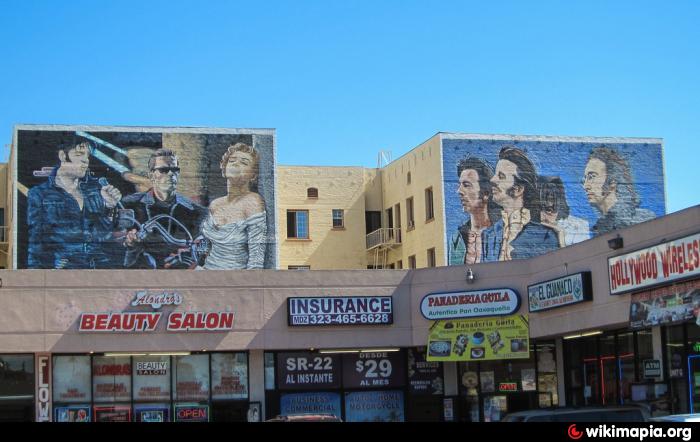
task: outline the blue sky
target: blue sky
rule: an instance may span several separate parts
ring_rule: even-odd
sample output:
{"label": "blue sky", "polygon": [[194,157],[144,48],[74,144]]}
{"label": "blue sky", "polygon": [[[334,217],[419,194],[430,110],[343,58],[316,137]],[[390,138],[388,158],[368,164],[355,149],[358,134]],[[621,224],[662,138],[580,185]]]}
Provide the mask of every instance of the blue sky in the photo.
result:
{"label": "blue sky", "polygon": [[277,2],[201,1],[3,1],[0,31],[0,97],[0,135],[4,139],[1,159],[6,161],[14,123],[277,128],[277,163],[288,165],[351,165],[376,167],[378,150],[391,150],[395,159],[440,131],[497,134],[663,137],[669,212],[700,203],[695,184],[700,151],[696,149],[700,106],[700,2],[591,1],[483,2],[455,1],[281,1]]}

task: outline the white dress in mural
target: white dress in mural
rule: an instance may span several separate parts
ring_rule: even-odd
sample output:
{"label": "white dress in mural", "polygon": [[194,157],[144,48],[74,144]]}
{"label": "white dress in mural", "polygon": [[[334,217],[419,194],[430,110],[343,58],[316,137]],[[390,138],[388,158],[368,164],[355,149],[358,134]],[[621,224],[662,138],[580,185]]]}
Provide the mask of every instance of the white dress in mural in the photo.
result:
{"label": "white dress in mural", "polygon": [[209,270],[228,269],[263,269],[265,259],[267,224],[265,211],[253,215],[246,219],[220,226],[216,225],[211,215],[208,216],[202,226],[201,233],[211,242],[211,249],[202,268]]}

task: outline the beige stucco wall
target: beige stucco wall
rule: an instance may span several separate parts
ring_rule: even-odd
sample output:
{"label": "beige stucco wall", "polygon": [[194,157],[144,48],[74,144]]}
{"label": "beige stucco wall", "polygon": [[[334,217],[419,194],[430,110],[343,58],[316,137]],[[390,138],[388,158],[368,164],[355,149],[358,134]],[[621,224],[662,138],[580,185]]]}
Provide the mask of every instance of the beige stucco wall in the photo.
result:
{"label": "beige stucco wall", "polygon": [[[519,313],[527,314],[527,285],[590,269],[593,277],[593,301],[530,315],[530,334],[532,338],[561,336],[571,332],[628,327],[630,295],[610,296],[608,286],[607,258],[700,231],[700,205],[680,212],[619,231],[625,242],[625,248],[616,252],[608,248],[607,241],[616,234],[609,234],[529,260],[479,264],[471,266],[476,276],[475,284],[466,284],[464,266],[440,267],[435,269],[401,270],[280,271],[274,270],[230,271],[89,271],[43,270],[0,271],[0,352],[44,352],[218,350],[235,350],[380,347],[425,345],[431,323],[421,316],[419,309],[421,299],[430,292],[486,289],[508,287],[517,290],[523,298]],[[116,334],[77,334],[77,322],[81,313],[132,310],[152,311],[150,308],[127,308],[136,290],[174,290],[184,296],[184,303],[175,308],[180,311],[232,311],[236,315],[233,331],[221,333],[169,333],[162,330],[152,333]],[[291,296],[317,296],[390,295],[394,297],[394,324],[389,326],[325,327],[288,327],[287,322],[286,299]],[[166,314],[175,307],[163,307]]]}
{"label": "beige stucco wall", "polygon": [[[0,290],[0,352],[43,352],[134,351],[294,349],[350,347],[374,347],[381,345],[410,346],[410,297],[405,280],[407,271],[375,272],[365,270],[347,271],[313,271],[309,272],[262,270],[236,271],[67,271],[22,270],[18,271],[0,271],[3,284]],[[329,296],[390,295],[394,297],[395,324],[389,326],[289,328],[287,324],[287,298],[291,296]],[[100,313],[128,311],[154,311],[151,307],[129,307],[135,292],[143,289],[175,291],[185,298],[180,306],[163,306],[164,314],[158,329],[151,333],[77,333],[81,313]],[[233,331],[220,333],[205,332],[171,333],[164,330],[167,314],[173,311],[231,311],[235,315]]]}
{"label": "beige stucco wall", "polygon": [[[371,205],[376,205],[377,196],[371,196],[379,190],[375,171],[359,167],[277,166],[277,200],[279,252],[279,269],[286,269],[291,265],[310,265],[312,270],[331,269],[365,269],[367,265],[367,256],[365,248],[365,221],[366,199],[369,199]],[[309,210],[309,240],[287,239],[287,212],[291,209]],[[332,217],[332,209],[344,209],[344,229],[333,229]],[[318,188],[319,195],[317,199],[307,198],[307,188]]]}
{"label": "beige stucco wall", "polygon": [[[438,134],[383,168],[381,172],[382,176],[383,198],[384,207],[383,214],[383,227],[388,227],[385,210],[400,203],[402,239],[402,245],[391,250],[386,261],[390,264],[402,259],[404,269],[408,267],[408,257],[415,254],[417,268],[427,267],[427,249],[435,247],[436,265],[445,265],[445,239],[443,213],[442,177],[441,170],[440,135]],[[430,187],[433,189],[434,220],[426,221],[425,189]],[[413,196],[415,228],[408,230],[406,199]],[[411,172],[411,184],[407,184],[407,175]]]}

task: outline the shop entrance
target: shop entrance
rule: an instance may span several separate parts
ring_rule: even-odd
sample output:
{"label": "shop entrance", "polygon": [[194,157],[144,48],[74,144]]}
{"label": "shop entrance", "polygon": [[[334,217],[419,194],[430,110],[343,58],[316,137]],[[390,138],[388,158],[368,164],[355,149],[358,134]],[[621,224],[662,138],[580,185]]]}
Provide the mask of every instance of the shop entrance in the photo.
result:
{"label": "shop entrance", "polygon": [[631,388],[641,383],[647,383],[641,371],[642,361],[653,358],[653,349],[650,329],[634,331],[623,330],[603,333],[588,337],[564,340],[565,368],[567,375],[565,379],[567,394],[567,404],[574,406],[609,406],[620,405],[636,402],[648,402],[653,399],[642,393],[641,387]]}
{"label": "shop entrance", "polygon": [[[583,363],[584,397],[587,405],[595,404],[610,405],[614,405],[618,402],[629,396],[629,380],[634,378],[634,354],[625,354],[618,357],[613,355],[603,356],[599,358],[584,359]],[[617,393],[619,387],[619,395]]]}
{"label": "shop entrance", "polygon": [[693,413],[700,411],[700,355],[693,355],[688,357],[688,369],[690,386],[689,390],[690,394],[690,412]]}

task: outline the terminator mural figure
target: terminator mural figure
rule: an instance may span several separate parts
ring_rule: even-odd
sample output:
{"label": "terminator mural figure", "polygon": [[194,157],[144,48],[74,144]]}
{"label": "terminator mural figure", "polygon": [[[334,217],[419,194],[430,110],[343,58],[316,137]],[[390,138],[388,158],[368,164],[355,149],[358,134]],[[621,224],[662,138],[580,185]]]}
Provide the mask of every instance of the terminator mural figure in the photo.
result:
{"label": "terminator mural figure", "polygon": [[180,171],[177,157],[171,149],[157,149],[151,156],[148,163],[149,177],[153,186],[148,191],[132,194],[122,199],[124,209],[133,210],[133,217],[142,227],[141,229],[131,228],[127,233],[124,243],[126,250],[123,267],[152,269],[159,268],[192,268],[196,265],[184,242],[192,242],[197,236],[201,225],[206,215],[206,209],[176,192]]}

